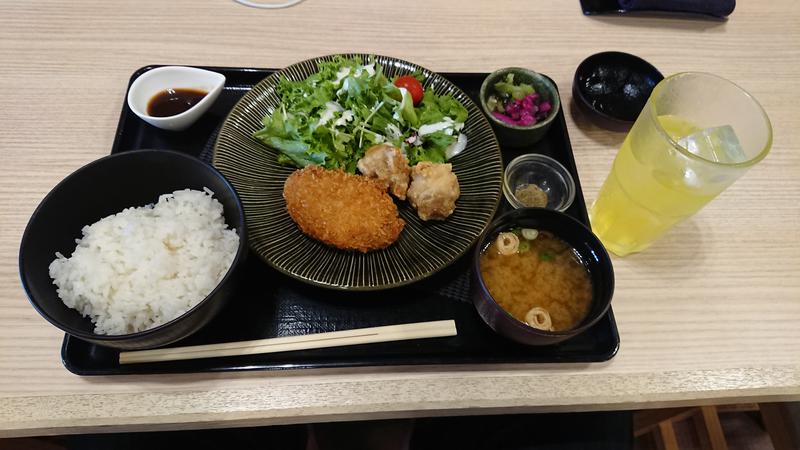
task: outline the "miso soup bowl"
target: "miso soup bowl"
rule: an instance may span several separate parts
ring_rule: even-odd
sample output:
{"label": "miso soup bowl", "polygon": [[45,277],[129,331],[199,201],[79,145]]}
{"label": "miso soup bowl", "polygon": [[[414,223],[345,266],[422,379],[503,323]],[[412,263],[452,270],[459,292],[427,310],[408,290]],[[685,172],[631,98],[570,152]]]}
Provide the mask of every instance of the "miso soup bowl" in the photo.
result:
{"label": "miso soup bowl", "polygon": [[[560,212],[542,208],[521,208],[509,212],[501,216],[488,226],[478,241],[473,258],[471,291],[474,305],[482,319],[497,333],[519,343],[536,346],[557,344],[587,330],[603,317],[610,305],[614,289],[614,276],[612,264],[608,254],[599,239],[584,225],[568,215]],[[578,326],[572,329],[563,331],[547,331],[536,329],[518,320],[500,306],[491,295],[481,275],[480,268],[480,254],[500,232],[506,231],[515,227],[531,228],[550,232],[574,248],[589,273],[593,291],[592,303],[588,314]]]}

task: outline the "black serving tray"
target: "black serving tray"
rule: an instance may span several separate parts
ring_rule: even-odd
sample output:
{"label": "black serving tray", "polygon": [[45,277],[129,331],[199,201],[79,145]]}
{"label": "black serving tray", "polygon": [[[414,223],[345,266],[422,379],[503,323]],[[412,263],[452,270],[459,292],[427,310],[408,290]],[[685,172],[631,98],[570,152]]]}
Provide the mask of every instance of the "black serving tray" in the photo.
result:
{"label": "black serving tray", "polygon": [[[469,293],[469,253],[448,268],[428,279],[412,285],[386,291],[366,293],[338,292],[303,284],[270,268],[254,255],[247,260],[243,281],[237,295],[223,312],[202,330],[173,346],[195,345],[305,334],[395,324],[446,319],[456,320],[459,336],[269,354],[129,365],[120,366],[117,351],[66,335],[62,347],[62,360],[67,370],[80,375],[102,375],[203,372],[239,370],[354,367],[359,366],[516,363],[591,362],[607,361],[617,353],[619,336],[611,309],[595,326],[583,333],[558,345],[542,347],[523,346],[496,334],[482,321],[472,305]],[[112,153],[149,148],[179,150],[210,162],[218,128],[232,107],[252,86],[276,70],[270,69],[204,67],[225,74],[226,87],[208,113],[188,130],[177,132],[160,130],[140,120],[124,101]],[[546,137],[537,144],[522,150],[502,149],[505,164],[521,153],[543,153],[560,161],[576,179],[577,195],[567,213],[588,225],[588,218],[573,157],[562,108]],[[476,101],[485,73],[443,73]],[[131,82],[140,75],[157,66],[146,66],[132,74]],[[511,207],[503,200],[499,213]]]}

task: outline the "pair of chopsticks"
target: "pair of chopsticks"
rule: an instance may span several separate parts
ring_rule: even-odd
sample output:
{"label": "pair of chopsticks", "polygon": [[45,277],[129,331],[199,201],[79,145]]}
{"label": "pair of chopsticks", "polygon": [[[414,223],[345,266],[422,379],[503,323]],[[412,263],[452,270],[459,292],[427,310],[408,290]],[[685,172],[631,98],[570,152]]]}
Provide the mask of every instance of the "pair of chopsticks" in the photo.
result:
{"label": "pair of chopsticks", "polygon": [[345,346],[415,339],[456,336],[457,332],[454,320],[435,321],[375,327],[284,337],[226,343],[126,352],[119,353],[119,364],[127,364],[184,360],[281,352]]}

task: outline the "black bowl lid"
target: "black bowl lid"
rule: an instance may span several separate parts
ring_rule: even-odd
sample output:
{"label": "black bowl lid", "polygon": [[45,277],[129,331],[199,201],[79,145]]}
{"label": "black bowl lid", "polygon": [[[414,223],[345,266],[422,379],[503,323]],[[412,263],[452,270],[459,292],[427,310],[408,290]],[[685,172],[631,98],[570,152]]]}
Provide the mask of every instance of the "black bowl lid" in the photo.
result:
{"label": "black bowl lid", "polygon": [[573,93],[576,102],[603,127],[618,129],[622,126],[629,126],[634,122],[645,105],[653,89],[664,77],[654,66],[639,57],[626,53],[612,51],[594,54],[585,59],[576,70],[573,82]]}

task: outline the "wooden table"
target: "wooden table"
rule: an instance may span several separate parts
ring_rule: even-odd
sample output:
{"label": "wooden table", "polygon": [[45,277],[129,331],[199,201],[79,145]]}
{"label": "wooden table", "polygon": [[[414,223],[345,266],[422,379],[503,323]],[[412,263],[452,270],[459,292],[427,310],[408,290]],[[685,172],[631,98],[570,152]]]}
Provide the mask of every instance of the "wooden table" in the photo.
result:
{"label": "wooden table", "polygon": [[[411,0],[407,2],[336,0],[309,0],[286,10],[255,10],[228,1],[74,1],[0,2],[0,386],[0,437],[107,431],[180,429],[418,416],[523,412],[597,410],[800,399],[800,306],[800,126],[800,4],[796,0],[742,1],[728,22],[681,19],[583,17],[577,2]],[[17,254],[21,233],[32,211],[50,188],[73,170],[109,152],[128,80],[134,69],[149,64],[280,67],[311,56],[348,51],[376,52],[411,60],[438,71],[488,71],[513,64],[549,73],[561,87],[574,150],[587,201],[593,200],[625,135],[592,127],[568,103],[574,67],[589,54],[610,49],[638,53],[668,74],[687,70],[712,72],[737,82],[760,100],[773,122],[775,138],[770,156],[696,216],[646,252],[616,261],[617,291],[613,303],[622,339],[620,354],[607,364],[420,367],[81,378],[64,370],[58,357],[63,334],[40,318],[27,302],[17,275]]]}

